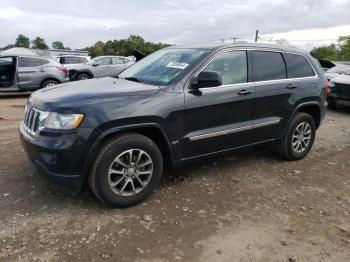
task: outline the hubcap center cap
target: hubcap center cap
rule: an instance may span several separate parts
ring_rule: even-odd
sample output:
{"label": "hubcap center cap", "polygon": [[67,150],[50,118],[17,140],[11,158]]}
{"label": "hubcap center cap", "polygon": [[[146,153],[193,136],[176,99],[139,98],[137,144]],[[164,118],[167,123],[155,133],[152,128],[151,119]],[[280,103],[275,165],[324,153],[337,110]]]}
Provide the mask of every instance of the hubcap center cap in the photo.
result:
{"label": "hubcap center cap", "polygon": [[128,175],[131,176],[135,175],[136,171],[135,167],[132,167],[128,169]]}

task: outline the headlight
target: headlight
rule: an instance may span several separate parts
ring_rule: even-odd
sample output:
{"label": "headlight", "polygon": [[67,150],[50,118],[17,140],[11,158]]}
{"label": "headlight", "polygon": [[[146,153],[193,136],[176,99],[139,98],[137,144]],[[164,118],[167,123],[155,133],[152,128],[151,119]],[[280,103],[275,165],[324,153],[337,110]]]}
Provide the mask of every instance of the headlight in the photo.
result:
{"label": "headlight", "polygon": [[83,114],[62,114],[54,112],[42,112],[40,113],[39,122],[39,128],[46,128],[64,130],[69,130],[77,128],[83,120],[84,116]]}

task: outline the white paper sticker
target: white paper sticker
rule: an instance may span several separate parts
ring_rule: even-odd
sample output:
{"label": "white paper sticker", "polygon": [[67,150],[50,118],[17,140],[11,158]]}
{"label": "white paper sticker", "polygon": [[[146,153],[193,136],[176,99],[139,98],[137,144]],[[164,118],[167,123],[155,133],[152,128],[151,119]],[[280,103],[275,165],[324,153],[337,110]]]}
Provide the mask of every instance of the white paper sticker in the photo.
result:
{"label": "white paper sticker", "polygon": [[166,67],[173,68],[181,69],[185,69],[189,64],[185,63],[175,62],[171,62],[167,64]]}

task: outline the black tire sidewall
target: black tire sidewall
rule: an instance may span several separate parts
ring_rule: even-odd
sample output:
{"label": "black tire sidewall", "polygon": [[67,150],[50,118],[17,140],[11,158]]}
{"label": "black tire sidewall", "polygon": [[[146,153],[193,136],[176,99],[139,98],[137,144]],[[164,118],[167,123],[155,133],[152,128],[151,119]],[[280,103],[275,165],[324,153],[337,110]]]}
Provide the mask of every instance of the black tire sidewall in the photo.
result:
{"label": "black tire sidewall", "polygon": [[[107,204],[117,207],[127,207],[139,203],[151,194],[159,183],[161,179],[163,167],[163,161],[162,156],[156,144],[147,138],[140,136],[132,136],[132,137],[121,140],[113,144],[108,150],[104,152],[94,169],[95,174],[93,174],[94,191],[101,200]],[[108,183],[108,171],[113,160],[121,153],[130,149],[141,149],[147,153],[151,158],[153,162],[153,173],[151,179],[146,187],[142,191],[135,195],[131,196],[119,196],[112,191]]]}
{"label": "black tire sidewall", "polygon": [[60,83],[58,81],[53,79],[48,79],[50,80],[45,80],[42,85],[42,89],[43,88],[47,87],[48,84],[53,83],[56,85]]}
{"label": "black tire sidewall", "polygon": [[[315,123],[312,117],[309,115],[305,113],[298,113],[295,118],[294,118],[288,131],[287,141],[287,147],[289,158],[293,160],[298,160],[303,158],[308,154],[312,147],[315,139],[316,129]],[[295,152],[292,146],[292,137],[294,132],[296,128],[301,122],[306,122],[310,124],[312,133],[310,142],[306,149],[302,152],[301,153]]]}
{"label": "black tire sidewall", "polygon": [[[80,73],[79,75],[78,73],[77,79],[78,81],[90,79],[90,76],[88,74],[84,73]],[[86,79],[81,79],[81,76],[86,76]]]}

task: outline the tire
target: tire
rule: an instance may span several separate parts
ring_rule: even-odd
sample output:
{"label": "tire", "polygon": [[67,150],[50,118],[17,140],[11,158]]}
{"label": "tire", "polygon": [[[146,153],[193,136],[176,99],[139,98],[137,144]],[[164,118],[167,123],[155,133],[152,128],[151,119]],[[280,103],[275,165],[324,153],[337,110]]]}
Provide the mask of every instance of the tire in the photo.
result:
{"label": "tire", "polygon": [[[279,142],[277,146],[277,151],[279,155],[288,160],[299,160],[305,157],[309,152],[314,142],[316,132],[316,128],[315,123],[313,117],[308,114],[299,112],[295,115],[283,137]],[[301,140],[299,140],[298,136],[301,136],[302,133],[305,134]],[[305,130],[301,133],[296,130]],[[294,146],[292,145],[294,141]]]}
{"label": "tire", "polygon": [[54,79],[49,79],[47,80],[46,80],[42,83],[41,87],[43,88],[53,86],[59,84],[60,82]]}
{"label": "tire", "polygon": [[[163,157],[158,147],[151,139],[136,133],[126,133],[115,137],[107,141],[100,150],[93,165],[89,178],[90,187],[94,194],[104,203],[114,207],[126,207],[134,205],[146,199],[154,190],[159,183],[162,175],[163,167]],[[130,150],[132,153],[132,161],[130,161]],[[143,152],[140,159],[138,160],[140,152]],[[150,159],[151,164],[148,164]],[[141,186],[140,180],[143,184]]]}
{"label": "tire", "polygon": [[90,79],[90,76],[86,73],[82,73],[78,74],[76,80],[77,78],[77,81]]}

